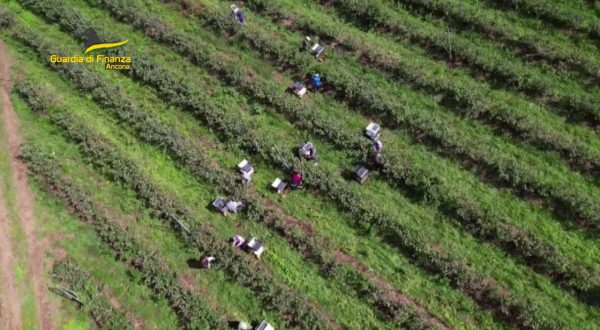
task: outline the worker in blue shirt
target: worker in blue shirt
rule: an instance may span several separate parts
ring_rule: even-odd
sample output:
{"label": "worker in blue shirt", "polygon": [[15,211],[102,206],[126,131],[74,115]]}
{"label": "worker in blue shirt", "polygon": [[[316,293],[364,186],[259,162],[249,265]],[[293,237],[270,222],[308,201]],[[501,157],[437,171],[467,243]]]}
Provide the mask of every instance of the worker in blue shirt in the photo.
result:
{"label": "worker in blue shirt", "polygon": [[245,24],[245,17],[241,9],[239,9],[236,13],[236,17],[239,22],[243,24],[244,22]]}
{"label": "worker in blue shirt", "polygon": [[233,3],[230,7],[232,11],[234,18],[243,24],[245,22],[245,18],[243,13],[241,9],[239,8],[234,4]]}
{"label": "worker in blue shirt", "polygon": [[314,90],[317,91],[320,89],[321,85],[322,85],[321,80],[320,74],[317,73],[313,75],[311,79],[311,83]]}

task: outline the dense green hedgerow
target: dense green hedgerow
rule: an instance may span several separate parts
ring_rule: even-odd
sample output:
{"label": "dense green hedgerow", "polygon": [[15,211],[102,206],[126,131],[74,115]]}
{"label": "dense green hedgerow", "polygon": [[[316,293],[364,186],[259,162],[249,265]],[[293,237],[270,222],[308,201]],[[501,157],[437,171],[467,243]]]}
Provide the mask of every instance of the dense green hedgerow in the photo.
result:
{"label": "dense green hedgerow", "polygon": [[[531,302],[524,302],[514,297],[500,294],[501,287],[491,279],[476,273],[459,258],[451,256],[428,245],[428,241],[416,232],[412,231],[398,223],[384,210],[373,210],[369,204],[362,203],[360,195],[353,191],[345,188],[345,184],[335,179],[335,175],[308,167],[306,184],[315,188],[334,200],[342,207],[352,212],[369,223],[375,224],[388,235],[397,236],[394,243],[403,249],[410,249],[418,262],[427,268],[449,278],[459,287],[467,287],[466,292],[478,293],[474,297],[479,300],[502,305],[519,307],[502,309],[508,313],[515,313],[519,315],[512,321],[524,324],[535,322],[547,322],[534,312],[535,305]],[[281,166],[290,166],[291,155],[285,156],[281,154],[281,150],[290,150],[286,147],[279,146],[271,139],[256,136],[250,128],[246,127],[238,120],[226,122],[227,117],[212,118],[217,115],[206,111],[206,107],[200,102],[203,98],[190,87],[176,82],[157,67],[153,67],[149,60],[136,62],[131,73],[139,79],[157,87],[163,96],[187,109],[192,109],[196,113],[216,121],[219,131],[227,136],[235,136],[243,148],[250,152],[254,152]],[[180,207],[173,208],[172,201],[159,202],[165,198],[160,194],[148,190],[147,184],[137,183],[138,191],[148,202],[152,202],[151,207],[156,210],[160,206],[159,215],[168,219],[172,217],[184,217],[186,211]],[[96,164],[109,154],[105,149],[101,152],[93,152],[93,158]],[[101,148],[98,144],[99,138],[94,138],[95,145],[85,144],[85,148]],[[127,176],[111,171],[120,180],[132,180]],[[290,304],[274,305],[287,311]],[[125,161],[110,161],[106,166],[110,164],[122,165]],[[237,274],[237,265],[231,263],[233,274]],[[263,282],[253,282],[249,284],[259,285]],[[246,283],[247,278],[241,278],[242,283]],[[132,173],[132,170],[127,170],[122,173]],[[239,140],[243,135],[247,138]],[[206,244],[204,241],[197,244]]]}
{"label": "dense green hedgerow", "polygon": [[[182,327],[186,329],[201,330],[211,328],[222,329],[226,327],[223,320],[214,313],[200,297],[180,286],[180,280],[165,263],[157,252],[149,251],[143,247],[127,232],[105,215],[106,207],[95,200],[90,193],[86,191],[67,176],[61,169],[52,155],[41,152],[35,145],[26,145],[21,152],[21,158],[25,160],[30,170],[35,174],[40,177],[42,182],[48,187],[48,191],[63,199],[75,215],[92,225],[103,242],[109,246],[120,259],[133,265],[141,274],[146,285],[151,288],[156,296],[160,298],[166,298],[179,317]],[[121,323],[113,317],[108,318],[98,311],[90,311],[96,314],[100,321],[116,325]],[[70,130],[82,132],[81,126],[72,126]],[[70,123],[69,116],[62,117],[63,124]],[[63,280],[69,279],[63,275]]]}
{"label": "dense green hedgerow", "polygon": [[3,28],[8,27],[12,25],[15,19],[13,13],[5,7],[1,5],[0,6],[0,28]]}
{"label": "dense green hedgerow", "polygon": [[83,303],[81,307],[86,313],[90,315],[98,327],[102,329],[123,330],[132,330],[134,329],[125,316],[120,312],[115,310],[105,296],[101,288],[96,285],[94,279],[78,265],[72,261],[68,260],[64,260],[54,264],[52,271],[53,278],[60,283],[64,284],[66,288],[76,293],[78,298]]}

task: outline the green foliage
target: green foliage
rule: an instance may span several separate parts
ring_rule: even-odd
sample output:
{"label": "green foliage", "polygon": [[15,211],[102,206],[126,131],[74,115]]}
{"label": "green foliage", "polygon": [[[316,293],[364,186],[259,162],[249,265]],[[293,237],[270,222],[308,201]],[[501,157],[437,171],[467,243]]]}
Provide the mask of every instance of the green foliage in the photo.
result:
{"label": "green foliage", "polygon": [[[570,218],[577,218],[600,225],[600,210],[595,201],[599,196],[591,197],[591,192],[582,178],[576,175],[564,180],[552,179],[569,172],[567,168],[556,171],[543,160],[524,151],[518,151],[498,139],[487,137],[491,132],[448,115],[430,100],[413,93],[394,102],[383,91],[379,91],[357,77],[340,70],[338,65],[335,70],[327,71],[325,75],[338,89],[342,86],[355,86],[346,90],[344,96],[367,108],[367,114],[377,114],[395,126],[407,127],[418,135],[424,134],[441,153],[451,156],[462,162],[468,160],[485,167],[487,172],[495,174],[497,183],[511,186],[519,193],[548,199],[550,203],[570,210]],[[471,99],[468,103],[472,104],[477,111],[487,111],[495,107],[488,98],[482,97],[480,85],[453,85],[455,80],[448,71],[435,78],[440,68],[424,73],[433,63],[425,65],[419,61],[413,61],[414,56],[401,56],[391,51],[369,44],[369,40],[364,40],[358,37],[351,38],[342,28],[334,29],[335,23],[327,24],[323,21],[315,22],[313,17],[297,13],[293,16],[280,7],[265,0],[254,0],[251,4],[266,1],[270,4],[255,8],[269,8],[265,14],[292,19],[299,30],[306,30],[333,38],[354,48],[359,48],[368,61],[389,72],[396,72],[411,82],[423,86],[436,86],[434,90],[454,89],[451,97]],[[598,163],[598,151],[566,134],[548,131],[547,127],[537,126],[538,116],[528,117],[529,108],[520,110],[516,113],[507,113],[503,110],[492,114],[495,118],[502,118],[523,126],[520,131],[526,132],[525,139],[539,139],[543,147],[550,147],[566,154],[571,162],[585,164]],[[545,167],[544,174],[540,173],[540,167]],[[503,105],[504,110],[511,106]]]}
{"label": "green foliage", "polygon": [[[16,84],[15,88],[23,97],[29,106],[32,111],[39,112],[44,112],[47,107],[47,103],[50,102],[47,93],[43,90],[39,90],[40,87],[35,85],[29,80],[22,80]],[[46,96],[42,97],[38,97],[36,96],[41,93],[46,94]]]}
{"label": "green foliage", "polygon": [[[171,128],[149,117],[114,86],[108,84],[97,75],[76,66],[56,65],[55,68],[83,90],[91,94],[95,101],[130,126],[146,141],[166,149],[172,157],[192,169],[196,175],[211,183],[218,183],[226,193],[242,197],[251,204],[247,214],[251,219],[265,222],[271,228],[281,233],[298,251],[303,251],[324,270],[339,278],[358,295],[371,297],[378,309],[408,328],[419,328],[421,320],[411,310],[412,306],[398,306],[379,292],[357,272],[342,269],[332,259],[326,242],[288,226],[282,218],[264,207],[255,192],[241,191],[235,178],[222,173]],[[434,243],[406,226],[384,210],[372,210],[356,191],[327,171],[312,168],[307,171],[307,185],[357,215],[358,221],[377,226],[402,251],[408,251],[421,266],[441,275],[485,306],[497,308],[500,316],[519,326],[535,328],[554,326],[555,321],[542,315],[533,304],[509,294],[498,284],[484,275],[476,273],[463,259],[433,247]],[[392,181],[408,186],[451,213],[476,235],[488,239],[526,260],[533,261],[535,269],[551,277],[557,272],[555,280],[584,291],[597,282],[586,280],[591,275],[544,242],[516,227],[502,225],[504,219],[494,212],[495,208],[473,194],[458,192],[423,161],[400,166],[403,155],[397,151],[387,153],[382,173]],[[220,75],[227,83],[277,109],[299,127],[324,137],[336,145],[354,147],[356,157],[365,157],[368,144],[337,121],[335,117],[299,104],[293,97],[282,94],[278,85],[255,77],[247,70],[236,65],[212,47],[174,31],[155,17],[138,8],[125,6],[123,1],[92,0],[98,4],[111,10],[116,17],[138,28],[151,38],[162,42],[194,63]],[[536,166],[524,166],[508,156],[499,160],[481,152],[457,131],[448,133],[443,124],[425,115],[414,118],[382,97],[385,92],[362,82],[343,68],[327,72],[338,94],[374,112],[379,111],[398,123],[411,125],[416,129],[423,129],[436,141],[495,169],[516,187],[526,189],[532,184],[540,195],[569,205],[584,217],[597,220],[598,212],[591,204],[594,198],[587,198],[573,186],[567,186],[568,192],[556,181],[548,183],[535,174]],[[190,83],[178,79],[149,59],[141,56],[130,73],[133,77],[155,88],[163,98],[195,114],[223,138],[248,152],[254,152],[265,160],[285,170],[293,168],[289,146],[257,133],[253,126],[240,120]],[[81,143],[82,149],[100,170],[112,179],[130,186],[157,215],[172,223],[172,217],[190,218],[189,212],[173,197],[162,193],[140,174],[136,167],[97,136],[88,132],[71,116],[59,114],[51,116],[71,138]],[[272,285],[263,269],[247,268],[240,256],[234,253],[226,253],[222,266],[232,278],[252,288],[266,305],[290,317],[289,326],[324,328],[320,314],[306,307],[306,300],[287,288]],[[269,39],[249,29],[240,30],[226,14],[208,14],[211,24],[265,52],[279,65],[303,72],[311,67],[312,59],[275,38]],[[59,1],[22,2],[43,13],[51,5],[53,9],[47,16],[81,39],[83,35],[72,22],[87,23],[85,19]],[[229,251],[228,245],[214,239],[207,228],[194,227],[192,237],[180,233],[187,243],[204,251]],[[38,37],[21,29],[15,29],[16,35],[44,56],[49,50],[41,46]],[[35,90],[25,84],[18,90],[33,109],[47,111],[43,100],[30,96]],[[163,278],[148,277],[148,286],[160,288],[175,284]],[[120,251],[130,250],[126,239],[114,239],[106,237]],[[148,257],[134,263],[138,269],[160,262]],[[203,320],[204,314],[194,316],[186,309],[179,315],[188,320]],[[356,13],[368,17],[377,13],[357,4]],[[257,272],[263,280],[252,278]],[[434,127],[424,128],[433,122]]]}
{"label": "green foliage", "polygon": [[[537,0],[513,0],[507,1],[505,0],[500,2],[502,6],[536,18],[543,18],[548,22],[552,22],[561,27],[565,27],[586,32],[595,38],[600,37],[600,18],[584,10],[580,10],[573,8],[571,1],[557,0],[559,1]],[[485,0],[491,5],[497,5],[489,0]]]}
{"label": "green foliage", "polygon": [[3,6],[0,6],[0,28],[10,27],[14,22],[15,18],[14,19],[14,14],[7,8]]}
{"label": "green foliage", "polygon": [[259,104],[257,103],[252,103],[251,106],[250,110],[253,115],[260,115],[264,113],[265,112],[265,108]]}
{"label": "green foliage", "polygon": [[[531,303],[497,294],[502,290],[494,280],[476,273],[458,257],[452,256],[431,247],[427,239],[394,220],[393,216],[382,210],[373,210],[368,203],[363,202],[359,194],[349,189],[333,175],[315,168],[308,168],[306,184],[318,190],[326,196],[337,202],[340,207],[351,212],[364,221],[377,225],[384,232],[391,236],[395,236],[394,244],[401,249],[410,251],[418,263],[448,278],[459,287],[465,287],[466,292],[477,292],[475,299],[507,307],[502,309],[508,316],[521,311],[520,307]],[[238,142],[247,152],[254,152],[271,162],[284,168],[290,169],[289,160],[282,163],[274,163],[281,159],[277,150],[289,150],[289,148],[281,146],[267,138],[263,138],[251,133],[242,134],[253,130],[246,128],[238,119],[225,125],[227,118],[213,118],[216,114],[207,111],[204,103],[208,98],[200,93],[183,97],[171,91],[175,90],[188,92],[194,88],[189,84],[181,86],[184,82],[176,81],[167,74],[165,69],[152,64],[150,59],[136,61],[130,73],[135,77],[156,88],[163,96],[175,104],[215,121],[221,134],[237,138],[247,136]],[[265,82],[248,81],[236,65],[226,66],[227,60],[222,57],[208,57],[215,49],[196,47],[189,43],[182,43],[183,38],[164,35],[159,40],[171,45],[170,40],[178,40],[172,47],[179,52],[185,51],[187,56],[195,63],[203,63],[223,73],[225,80],[240,81],[239,88],[251,90],[258,98],[265,98],[266,102],[274,102],[278,93],[267,93],[262,89],[269,85]],[[133,6],[129,6],[126,11],[109,1],[102,0],[102,4],[122,19],[135,22],[136,26],[141,27],[151,24],[158,26],[157,31],[168,31],[160,27],[160,20],[156,19],[145,21],[149,16]],[[242,265],[231,264],[229,274],[237,274],[243,271]],[[314,315],[305,315],[304,312],[296,311],[309,319],[314,319]],[[165,216],[170,213],[161,210],[160,214]],[[297,103],[286,102],[285,105],[292,106]],[[288,304],[277,307],[287,308]],[[151,200],[161,199],[153,196]],[[191,48],[195,52],[187,53]]]}
{"label": "green foliage", "polygon": [[[47,185],[48,191],[63,199],[75,215],[92,225],[103,242],[110,247],[118,258],[133,265],[142,275],[142,279],[153,291],[157,297],[166,298],[179,317],[182,326],[186,329],[194,329],[201,330],[211,328],[225,329],[226,325],[222,319],[214,314],[203,300],[198,296],[180,286],[180,281],[157,253],[146,250],[126,231],[106,217],[104,213],[106,207],[95,200],[92,195],[77,184],[60,169],[51,155],[43,153],[34,145],[28,145],[21,151],[21,158],[25,160],[31,171],[41,178],[42,182]],[[92,313],[95,319],[112,324],[118,324],[114,317],[105,316],[105,310],[95,303],[87,307],[93,309]],[[69,280],[71,275],[64,273],[64,266],[58,266],[57,271],[61,280]],[[80,139],[85,134],[84,129],[80,127],[70,126],[70,132],[78,130]],[[71,284],[78,288],[86,285],[81,279],[76,282],[74,277]],[[63,125],[69,125],[67,121],[63,121]]]}
{"label": "green foliage", "polygon": [[[568,104],[579,98],[575,93],[581,93],[586,88],[572,80],[567,80],[551,71],[541,69],[503,52],[491,42],[487,42],[480,38],[463,36],[459,34],[452,32],[446,27],[429,23],[411,16],[409,12],[400,7],[389,10],[381,1],[359,2],[352,0],[337,0],[333,3],[339,11],[343,13],[348,20],[356,21],[363,26],[385,32],[401,41],[408,40],[419,45],[435,55],[443,57],[450,61],[462,60],[474,68],[473,72],[477,75],[486,72],[485,78],[497,84],[543,97],[558,95],[565,100],[561,104]],[[495,107],[501,106],[503,102],[494,102]],[[504,99],[509,99],[508,95],[502,95]]]}
{"label": "green foliage", "polygon": [[[447,278],[455,285],[483,304],[492,304],[499,307],[502,316],[515,322],[539,322],[540,326],[550,321],[538,317],[522,314],[526,306],[534,303],[516,298],[510,294],[502,294],[506,291],[492,279],[475,272],[459,256],[452,256],[430,245],[429,241],[416,231],[411,230],[384,210],[372,209],[368,201],[363,202],[361,196],[330,173],[316,168],[308,168],[306,175],[306,185],[318,190],[325,196],[335,201],[340,207],[353,213],[362,221],[378,226],[388,236],[393,237],[392,244],[403,250],[408,250],[420,265]],[[195,90],[191,84],[173,79],[167,70],[156,65],[149,59],[139,59],[130,72],[135,77],[156,88],[160,94],[171,102],[198,115],[223,136],[236,139],[241,147],[248,152],[254,152],[270,162],[284,169],[290,169],[291,154],[286,159],[282,158],[279,150],[289,150],[288,147],[280,145],[271,139],[258,136],[251,129],[235,118],[226,115],[220,116],[219,107],[208,107],[211,103],[207,96]],[[266,89],[273,85],[263,81],[249,80],[238,66],[228,64],[228,60],[221,56],[216,56],[214,47],[201,48],[176,33],[163,34],[170,30],[162,26],[159,20],[132,6],[124,10],[108,0],[102,0],[103,5],[124,20],[135,23],[136,27],[143,27],[151,24],[156,27],[155,31],[161,31],[157,39],[171,46],[174,50],[183,54],[196,64],[206,66],[222,74],[225,80],[232,82],[240,89],[251,93],[268,104],[281,104],[281,108],[300,107],[297,102],[286,102],[291,98],[279,97],[280,93]],[[245,270],[238,265],[232,264],[230,273],[237,274]],[[144,199],[153,201],[161,199],[153,194]],[[163,208],[158,214],[166,217],[174,210],[166,212]],[[345,131],[341,129],[334,132],[337,136]],[[150,206],[154,209],[162,203],[154,203]],[[318,120],[310,122],[316,124]]]}
{"label": "green foliage", "polygon": [[497,39],[513,49],[514,53],[534,54],[538,58],[559,67],[565,65],[577,70],[590,77],[598,78],[597,71],[600,66],[600,58],[592,54],[581,51],[568,37],[561,37],[556,34],[550,34],[540,29],[530,29],[531,26],[536,27],[536,23],[531,22],[527,24],[521,19],[517,20],[511,19],[507,15],[498,11],[486,10],[484,6],[476,1],[446,0],[431,0],[427,1],[413,0],[390,0],[400,6],[407,5],[426,14],[442,17],[448,21],[453,22],[458,28],[468,30],[476,30]]}
{"label": "green foliage", "polygon": [[117,330],[134,329],[125,316],[121,313],[115,310],[102,292],[102,288],[96,285],[93,278],[78,265],[69,260],[64,260],[54,264],[52,272],[54,278],[61,283],[65,283],[65,287],[77,293],[78,297],[83,303],[82,307],[92,318],[98,327],[102,329],[112,329]]}
{"label": "green foliage", "polygon": [[[218,266],[224,268],[228,276],[254,291],[257,298],[263,302],[265,307],[280,311],[291,327],[297,326],[304,329],[324,329],[325,325],[321,315],[312,307],[306,303],[308,298],[278,283],[267,269],[256,264],[250,264],[225,242],[217,240],[208,228],[193,227],[189,235],[173,219],[178,219],[187,223],[193,223],[191,212],[174,197],[162,191],[140,172],[138,167],[97,134],[80,124],[74,116],[52,109],[51,116],[56,123],[61,126],[69,138],[79,143],[82,150],[97,170],[116,182],[120,182],[130,187],[158,217],[165,219],[180,235],[184,242],[201,251],[220,251]],[[172,292],[177,282],[173,277],[146,276],[145,280],[147,285],[156,290],[171,301],[175,310],[183,319],[185,324],[197,324],[204,321],[205,314],[198,316],[192,313],[192,308],[182,308],[176,303],[181,295],[189,295],[180,290]],[[116,237],[114,231],[109,234],[100,231],[100,236],[109,241],[111,246],[116,247],[121,257],[126,257],[123,253],[138,249],[130,239]],[[136,253],[133,262],[140,271],[151,274],[156,271],[156,264],[161,263],[151,255]],[[209,177],[217,178],[218,173],[208,168],[202,168],[201,173],[207,172]],[[206,166],[209,162],[195,156],[196,166]],[[42,96],[33,94],[26,99],[33,99]],[[235,183],[230,180],[230,186]]]}
{"label": "green foliage", "polygon": [[[491,240],[508,251],[522,258],[540,272],[546,274],[563,285],[585,291],[597,285],[600,281],[598,274],[594,274],[563,255],[551,243],[542,241],[517,227],[505,224],[507,219],[495,212],[496,204],[487,202],[497,200],[492,190],[482,196],[483,187],[477,186],[477,192],[459,188],[453,181],[438,177],[436,165],[394,150],[385,152],[383,172],[389,179],[402,185],[407,185],[413,190],[426,197],[432,203],[461,220],[470,230],[480,237]],[[308,107],[293,105],[286,107],[276,105],[278,109],[289,116],[299,128],[307,129],[316,134],[324,135],[334,144],[343,148],[351,146],[359,150],[366,150],[362,140],[347,129],[341,128],[337,119],[328,117],[324,112]],[[358,94],[368,101],[360,102],[363,106],[373,109],[392,107],[391,102],[382,96],[384,92],[374,91],[373,86],[362,84],[356,76],[341,73],[339,66],[330,70],[323,63],[318,67],[327,73],[328,78],[334,81],[340,89],[345,88],[343,93],[351,98]],[[262,50],[269,54],[289,53],[291,48],[270,35],[264,35],[247,27],[237,32],[238,38],[259,41]],[[294,57],[289,58],[288,64],[295,65],[297,58],[303,58],[307,61],[313,61],[310,56],[296,52]],[[211,22],[213,14],[219,16],[207,7],[202,13]],[[407,158],[411,160],[410,166],[403,166]],[[161,77],[159,73],[152,71],[151,76]],[[329,127],[339,127],[333,132],[328,132]],[[279,53],[271,50],[281,48],[285,49]],[[167,82],[166,86],[172,86],[173,82]],[[188,87],[177,87],[188,91]],[[187,103],[178,103],[184,107]],[[281,98],[275,94],[274,99]],[[311,122],[305,122],[309,117]]]}

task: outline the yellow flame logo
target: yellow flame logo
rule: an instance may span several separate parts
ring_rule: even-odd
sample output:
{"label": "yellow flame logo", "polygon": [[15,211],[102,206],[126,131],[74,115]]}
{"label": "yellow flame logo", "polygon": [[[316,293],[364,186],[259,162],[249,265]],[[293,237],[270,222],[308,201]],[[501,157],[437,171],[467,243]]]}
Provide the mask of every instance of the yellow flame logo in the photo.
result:
{"label": "yellow flame logo", "polygon": [[92,51],[100,49],[108,49],[121,46],[127,43],[128,41],[129,40],[125,40],[123,41],[111,43],[104,43],[96,44],[92,45],[85,50],[85,54],[87,54]]}

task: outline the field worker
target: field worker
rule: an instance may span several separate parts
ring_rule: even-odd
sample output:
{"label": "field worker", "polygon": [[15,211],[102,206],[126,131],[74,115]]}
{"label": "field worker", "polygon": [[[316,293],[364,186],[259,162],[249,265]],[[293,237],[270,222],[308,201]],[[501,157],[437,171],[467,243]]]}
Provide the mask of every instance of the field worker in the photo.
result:
{"label": "field worker", "polygon": [[382,149],[382,143],[381,141],[377,139],[378,140],[374,140],[373,144],[374,150],[376,153],[380,153]]}
{"label": "field worker", "polygon": [[322,83],[321,82],[321,78],[319,74],[317,73],[313,75],[311,79],[311,83],[314,90],[317,91],[321,88]]}
{"label": "field worker", "polygon": [[296,171],[294,171],[291,176],[291,186],[295,188],[299,187],[302,183],[302,175],[300,172]]}
{"label": "field worker", "polygon": [[314,147],[310,148],[308,154],[307,159],[312,161],[316,162],[318,161],[317,156],[316,148],[313,146]]}
{"label": "field worker", "polygon": [[250,183],[252,180],[252,176],[250,172],[244,172],[246,173],[241,173],[241,176],[243,183]]}
{"label": "field worker", "polygon": [[242,236],[238,235],[235,235],[233,239],[233,246],[237,248],[241,248],[245,242],[245,240]]}
{"label": "field worker", "polygon": [[245,22],[245,17],[242,10],[240,9],[238,9],[235,15],[236,15],[237,20],[241,23],[244,24]]}
{"label": "field worker", "polygon": [[382,162],[382,157],[381,153],[376,153],[375,157],[374,158],[375,163],[377,166],[382,165],[383,161]]}
{"label": "field worker", "polygon": [[311,40],[307,35],[303,41],[303,44],[301,49],[304,50],[308,50],[310,48],[311,44]]}
{"label": "field worker", "polygon": [[308,143],[303,146],[303,155],[306,160],[317,162],[317,154],[316,147],[313,145],[309,143]]}
{"label": "field worker", "polygon": [[216,258],[212,256],[208,256],[204,258],[203,257],[202,263],[202,267],[205,268],[209,269],[211,268],[211,264]]}
{"label": "field worker", "polygon": [[237,213],[239,209],[243,206],[242,202],[238,201],[234,201],[232,200],[228,202],[227,203],[226,205],[228,210],[233,213]]}
{"label": "field worker", "polygon": [[239,22],[243,24],[245,22],[245,18],[243,13],[241,9],[240,9],[234,4],[233,3],[230,7],[234,16],[238,21]]}

